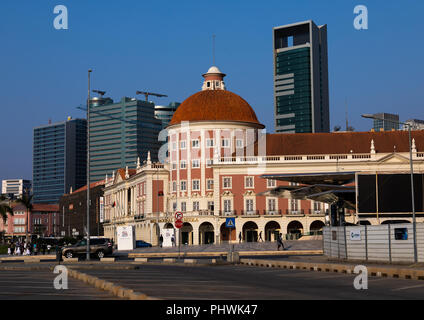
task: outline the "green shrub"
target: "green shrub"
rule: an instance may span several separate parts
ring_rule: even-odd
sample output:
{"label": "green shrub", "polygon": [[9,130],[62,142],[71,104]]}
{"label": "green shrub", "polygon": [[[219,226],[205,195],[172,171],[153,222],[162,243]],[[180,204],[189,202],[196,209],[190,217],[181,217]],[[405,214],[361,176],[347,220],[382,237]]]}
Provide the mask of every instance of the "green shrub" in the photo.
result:
{"label": "green shrub", "polygon": [[7,254],[7,251],[8,247],[4,245],[0,245],[0,255],[5,254]]}

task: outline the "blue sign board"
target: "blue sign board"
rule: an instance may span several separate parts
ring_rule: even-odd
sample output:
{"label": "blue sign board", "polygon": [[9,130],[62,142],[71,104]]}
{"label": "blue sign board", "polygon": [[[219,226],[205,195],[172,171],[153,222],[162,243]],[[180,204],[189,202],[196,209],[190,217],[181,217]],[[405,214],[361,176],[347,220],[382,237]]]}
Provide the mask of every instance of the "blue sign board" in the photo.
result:
{"label": "blue sign board", "polygon": [[227,218],[226,221],[226,227],[229,228],[235,228],[235,218]]}

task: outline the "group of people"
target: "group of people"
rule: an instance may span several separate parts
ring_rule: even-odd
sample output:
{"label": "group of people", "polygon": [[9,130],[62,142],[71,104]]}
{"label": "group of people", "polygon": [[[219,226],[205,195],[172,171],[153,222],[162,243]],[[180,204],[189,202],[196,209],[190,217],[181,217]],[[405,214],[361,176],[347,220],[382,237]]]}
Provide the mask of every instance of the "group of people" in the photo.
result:
{"label": "group of people", "polygon": [[35,242],[33,243],[28,243],[24,241],[22,242],[16,241],[18,242],[13,242],[9,243],[8,248],[8,255],[17,255],[19,256],[24,255],[22,256],[29,255],[38,255],[38,253],[45,255],[47,251],[49,255],[52,248],[53,247],[49,244],[45,244],[45,243],[40,244]]}

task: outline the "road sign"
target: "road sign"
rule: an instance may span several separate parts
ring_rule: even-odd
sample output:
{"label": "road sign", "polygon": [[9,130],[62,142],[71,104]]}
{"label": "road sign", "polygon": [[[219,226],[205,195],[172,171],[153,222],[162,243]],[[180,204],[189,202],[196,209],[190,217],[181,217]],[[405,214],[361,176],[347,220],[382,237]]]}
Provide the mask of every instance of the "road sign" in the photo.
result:
{"label": "road sign", "polygon": [[226,221],[226,227],[229,228],[235,228],[235,218],[227,218]]}
{"label": "road sign", "polygon": [[181,220],[176,220],[175,223],[175,227],[178,229],[182,228],[183,224],[183,221]]}
{"label": "road sign", "polygon": [[175,219],[178,220],[182,220],[183,219],[183,215],[182,212],[176,212],[175,215]]}

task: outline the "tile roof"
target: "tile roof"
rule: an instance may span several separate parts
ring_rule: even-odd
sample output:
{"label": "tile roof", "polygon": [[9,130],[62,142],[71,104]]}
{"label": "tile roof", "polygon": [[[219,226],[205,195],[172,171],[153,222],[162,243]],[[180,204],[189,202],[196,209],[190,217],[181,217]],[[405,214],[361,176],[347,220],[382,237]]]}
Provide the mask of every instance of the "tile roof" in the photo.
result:
{"label": "tile roof", "polygon": [[[105,180],[100,180],[102,181],[98,181],[96,182],[90,183],[90,188],[94,188],[98,186],[105,185]],[[87,185],[84,186],[72,192],[72,194],[73,194],[83,191],[87,190]]]}

